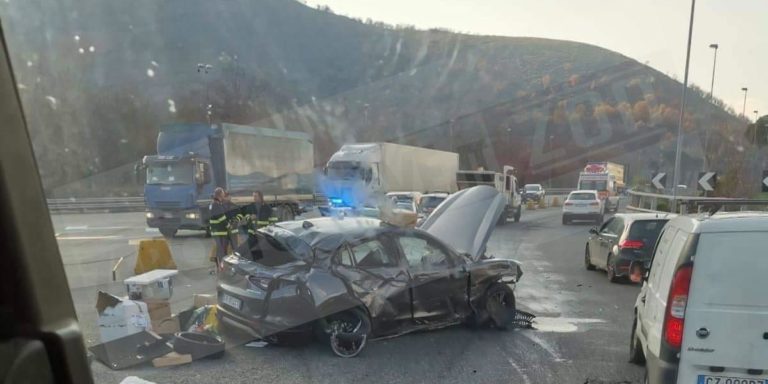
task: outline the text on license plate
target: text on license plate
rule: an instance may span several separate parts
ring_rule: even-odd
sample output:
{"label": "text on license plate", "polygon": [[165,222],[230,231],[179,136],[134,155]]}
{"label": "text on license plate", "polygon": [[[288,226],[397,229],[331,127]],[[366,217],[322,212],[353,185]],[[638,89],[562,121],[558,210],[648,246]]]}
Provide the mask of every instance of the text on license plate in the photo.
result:
{"label": "text on license plate", "polygon": [[230,296],[226,294],[222,294],[222,300],[221,298],[222,303],[235,308],[239,310],[241,309],[242,302],[240,299]]}
{"label": "text on license plate", "polygon": [[753,379],[732,377],[718,376],[702,375],[698,375],[697,384],[768,384],[768,379]]}

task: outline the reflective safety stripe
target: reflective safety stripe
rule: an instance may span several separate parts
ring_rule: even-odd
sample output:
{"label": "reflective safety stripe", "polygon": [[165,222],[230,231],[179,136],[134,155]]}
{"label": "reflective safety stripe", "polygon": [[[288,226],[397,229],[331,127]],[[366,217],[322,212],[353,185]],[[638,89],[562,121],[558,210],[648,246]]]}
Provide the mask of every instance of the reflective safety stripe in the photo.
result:
{"label": "reflective safety stripe", "polygon": [[227,219],[226,215],[222,215],[222,216],[216,219],[212,218],[208,219],[211,224],[218,224],[223,222]]}
{"label": "reflective safety stripe", "polygon": [[254,229],[250,229],[249,227],[248,232],[250,234],[256,234],[257,231]]}
{"label": "reflective safety stripe", "polygon": [[277,222],[278,220],[278,218],[276,217],[270,217],[269,220],[271,222]]}
{"label": "reflective safety stripe", "polygon": [[257,221],[257,225],[260,225],[265,226],[270,224],[270,222],[268,221]]}
{"label": "reflective safety stripe", "polygon": [[214,236],[226,236],[229,234],[226,232],[211,232],[211,235]]}

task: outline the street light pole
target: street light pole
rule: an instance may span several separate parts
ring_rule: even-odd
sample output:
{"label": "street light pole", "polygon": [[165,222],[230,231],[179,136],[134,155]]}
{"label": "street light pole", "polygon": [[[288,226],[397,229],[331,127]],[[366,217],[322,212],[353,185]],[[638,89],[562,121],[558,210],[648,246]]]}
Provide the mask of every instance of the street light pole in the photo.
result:
{"label": "street light pole", "polygon": [[[209,84],[206,78],[206,106],[205,104],[206,117],[209,128],[212,123],[212,105],[210,104],[209,93]],[[212,70],[213,66],[209,64],[197,63],[197,72],[206,75]]]}
{"label": "street light pole", "polygon": [[687,46],[683,88],[677,136],[677,142],[673,178],[673,187],[672,206],[677,210],[676,206],[677,202],[677,192],[680,176],[680,164],[682,144],[682,134],[687,94],[688,89],[687,88],[690,59],[690,53],[692,37],[695,6],[695,0],[691,0],[691,8]]}
{"label": "street light pole", "polygon": [[744,87],[741,89],[744,93],[744,99],[743,106],[742,115],[744,118],[748,118],[747,117],[745,114],[746,103],[748,88],[746,87]]}
{"label": "street light pole", "polygon": [[757,122],[758,118],[758,110],[754,110],[753,112],[755,115],[755,122]]}
{"label": "street light pole", "polygon": [[716,64],[717,52],[719,45],[715,43],[708,46],[713,49],[714,49],[714,55],[713,64],[712,75],[710,91],[710,100],[712,100],[713,96],[713,91],[715,75]]}

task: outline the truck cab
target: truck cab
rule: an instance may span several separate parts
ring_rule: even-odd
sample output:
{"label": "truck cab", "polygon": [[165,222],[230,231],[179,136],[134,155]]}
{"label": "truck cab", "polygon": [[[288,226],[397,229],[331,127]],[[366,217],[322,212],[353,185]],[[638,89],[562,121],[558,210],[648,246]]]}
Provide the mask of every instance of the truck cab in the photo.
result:
{"label": "truck cab", "polygon": [[165,236],[173,236],[180,229],[205,230],[207,226],[207,212],[204,208],[204,201],[212,194],[214,186],[212,179],[209,159],[192,156],[145,156],[142,162],[143,167],[146,171],[145,191],[146,215],[147,225],[152,228],[157,228]]}
{"label": "truck cab", "polygon": [[504,166],[502,173],[491,171],[481,170],[471,171],[458,171],[456,176],[458,189],[460,190],[472,187],[478,185],[485,185],[492,186],[502,194],[506,201],[504,213],[501,215],[500,222],[505,222],[507,218],[513,218],[515,222],[519,222],[522,210],[522,197],[518,190],[518,183],[515,174],[514,166]]}

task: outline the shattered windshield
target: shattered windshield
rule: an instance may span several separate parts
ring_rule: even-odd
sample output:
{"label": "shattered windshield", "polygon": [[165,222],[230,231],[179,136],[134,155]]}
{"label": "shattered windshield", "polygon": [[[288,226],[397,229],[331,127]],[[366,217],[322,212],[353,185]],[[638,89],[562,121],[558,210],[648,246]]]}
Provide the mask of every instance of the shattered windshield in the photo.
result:
{"label": "shattered windshield", "polygon": [[[681,256],[696,244],[696,235],[669,231],[663,218],[713,215],[690,228],[707,223],[726,234],[743,230],[749,211],[766,211],[768,196],[768,22],[767,1],[367,0],[0,0],[0,31],[12,77],[1,111],[21,109],[38,174],[49,212],[34,237],[57,243],[62,263],[38,268],[43,275],[63,268],[70,294],[95,383],[449,383],[632,383],[668,381],[686,383],[768,383],[768,344],[762,339],[768,319],[759,313],[760,284],[730,275],[693,268],[676,276],[684,262],[654,265],[651,245],[665,243]],[[717,281],[744,293],[744,307],[711,315],[686,305],[712,292],[693,292]],[[625,237],[603,239],[622,222],[634,223]],[[758,265],[759,253],[740,255],[746,265]]]}

